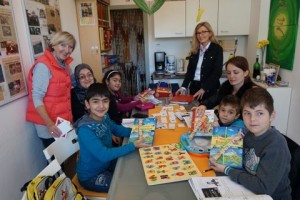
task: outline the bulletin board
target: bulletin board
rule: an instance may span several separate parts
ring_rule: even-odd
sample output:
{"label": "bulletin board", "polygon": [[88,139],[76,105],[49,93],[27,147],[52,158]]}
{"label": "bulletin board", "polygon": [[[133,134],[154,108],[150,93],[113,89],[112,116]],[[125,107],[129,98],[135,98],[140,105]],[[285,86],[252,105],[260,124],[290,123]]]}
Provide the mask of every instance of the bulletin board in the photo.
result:
{"label": "bulletin board", "polygon": [[59,8],[59,0],[24,0],[24,7],[27,18],[27,20],[30,36],[34,57],[35,59],[39,57],[48,47],[51,39],[55,33],[61,31],[60,9]]}
{"label": "bulletin board", "polygon": [[19,47],[18,38],[16,33],[15,22],[11,4],[11,0],[4,0],[0,2],[0,106],[27,95],[26,81],[24,77],[24,70],[21,60],[22,62],[21,56],[19,52]]}

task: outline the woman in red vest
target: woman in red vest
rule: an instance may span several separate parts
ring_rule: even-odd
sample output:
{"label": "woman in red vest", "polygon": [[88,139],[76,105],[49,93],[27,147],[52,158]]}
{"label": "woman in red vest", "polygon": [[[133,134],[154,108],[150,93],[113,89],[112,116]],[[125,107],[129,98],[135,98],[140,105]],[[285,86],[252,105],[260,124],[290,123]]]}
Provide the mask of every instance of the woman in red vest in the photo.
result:
{"label": "woman in red vest", "polygon": [[73,60],[70,56],[74,49],[76,44],[76,41],[73,35],[67,32],[57,32],[50,41],[49,48],[45,50],[44,54],[38,58],[30,70],[28,77],[28,86],[29,98],[26,116],[26,120],[34,124],[36,130],[39,137],[42,141],[45,148],[54,141],[54,137],[59,137],[62,133],[55,124],[57,117],[60,117],[71,122],[72,122],[71,102],[70,98],[71,94],[71,88],[72,84],[71,77],[72,72],[69,66],[70,62]]}

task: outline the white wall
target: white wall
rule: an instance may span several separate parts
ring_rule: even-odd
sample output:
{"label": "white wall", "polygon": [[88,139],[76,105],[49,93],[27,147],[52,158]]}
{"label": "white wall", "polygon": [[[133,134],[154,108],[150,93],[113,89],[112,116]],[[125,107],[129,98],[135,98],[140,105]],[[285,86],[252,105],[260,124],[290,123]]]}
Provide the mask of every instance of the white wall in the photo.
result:
{"label": "white wall", "polygon": [[[20,191],[21,186],[27,181],[33,178],[47,163],[42,153],[43,147],[32,126],[25,121],[25,115],[27,103],[27,96],[0,107],[0,125],[1,129],[0,133],[1,137],[0,144],[0,158],[1,162],[0,171],[0,199],[20,199],[22,195]],[[23,1],[17,0],[12,0],[12,2],[15,18],[20,51],[22,56],[22,63],[25,68],[26,78],[29,69],[33,62],[33,58],[29,42],[28,31],[24,19],[26,19],[26,15],[24,14]],[[62,29],[71,32],[79,42],[76,14],[74,0],[60,0],[62,23]],[[81,60],[79,43],[72,55],[74,59],[72,66],[79,64]]]}

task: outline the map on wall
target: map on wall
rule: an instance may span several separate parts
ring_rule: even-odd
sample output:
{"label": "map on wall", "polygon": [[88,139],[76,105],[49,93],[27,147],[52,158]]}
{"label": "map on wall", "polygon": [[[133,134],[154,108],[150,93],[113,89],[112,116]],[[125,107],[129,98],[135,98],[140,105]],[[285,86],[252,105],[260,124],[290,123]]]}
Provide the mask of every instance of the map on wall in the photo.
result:
{"label": "map on wall", "polygon": [[11,5],[11,1],[7,0],[2,0],[4,1],[0,1],[0,106],[10,102],[23,96],[27,95],[27,91],[25,82],[24,73],[19,52],[19,47],[18,40],[15,27],[15,23]]}
{"label": "map on wall", "polygon": [[293,68],[296,45],[298,27],[299,7],[299,1],[291,0],[271,0],[270,10],[269,27],[269,33],[268,38],[270,43],[267,50],[266,63],[273,63],[278,65],[282,68],[289,69],[287,70],[292,70]]}
{"label": "map on wall", "polygon": [[52,37],[56,32],[61,31],[60,13],[59,6],[59,0],[25,0],[24,3],[30,35],[34,56],[34,58],[38,58],[44,51],[44,50],[48,48],[50,41]]}

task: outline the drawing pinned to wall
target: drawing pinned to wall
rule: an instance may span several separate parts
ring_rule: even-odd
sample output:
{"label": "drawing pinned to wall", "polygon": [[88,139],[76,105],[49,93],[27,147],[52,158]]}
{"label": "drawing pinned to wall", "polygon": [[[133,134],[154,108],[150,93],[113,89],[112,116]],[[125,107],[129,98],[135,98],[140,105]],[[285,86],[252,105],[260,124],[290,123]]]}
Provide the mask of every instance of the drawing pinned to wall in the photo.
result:
{"label": "drawing pinned to wall", "polygon": [[21,61],[21,55],[19,54],[19,50],[17,37],[12,10],[10,1],[0,1],[0,106],[10,102],[23,96],[27,95],[27,90],[24,76],[24,72]]}
{"label": "drawing pinned to wall", "polygon": [[299,1],[289,0],[281,0],[279,1],[275,0],[271,0],[270,12],[269,25],[269,32],[268,39],[270,43],[267,50],[266,63],[273,63],[279,65],[283,68],[290,70],[294,69],[293,68],[295,52],[297,36],[298,26],[299,9],[300,5]]}
{"label": "drawing pinned to wall", "polygon": [[59,0],[45,0],[41,1],[35,0],[25,0],[24,5],[27,18],[28,26],[29,31],[34,55],[34,58],[38,58],[49,46],[49,42],[54,34],[59,31],[61,31],[60,11],[59,8]]}

